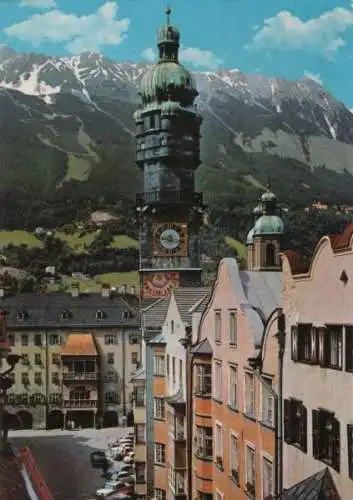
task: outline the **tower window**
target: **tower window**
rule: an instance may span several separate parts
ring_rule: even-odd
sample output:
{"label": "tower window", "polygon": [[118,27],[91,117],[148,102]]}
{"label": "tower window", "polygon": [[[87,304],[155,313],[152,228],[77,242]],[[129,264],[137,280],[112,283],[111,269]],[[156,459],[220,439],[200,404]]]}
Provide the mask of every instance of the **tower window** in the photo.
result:
{"label": "tower window", "polygon": [[266,265],[269,266],[275,266],[276,264],[275,254],[276,252],[274,244],[270,243],[266,245]]}
{"label": "tower window", "polygon": [[155,116],[153,115],[151,116],[150,117],[150,128],[153,129],[155,128],[156,123]]}

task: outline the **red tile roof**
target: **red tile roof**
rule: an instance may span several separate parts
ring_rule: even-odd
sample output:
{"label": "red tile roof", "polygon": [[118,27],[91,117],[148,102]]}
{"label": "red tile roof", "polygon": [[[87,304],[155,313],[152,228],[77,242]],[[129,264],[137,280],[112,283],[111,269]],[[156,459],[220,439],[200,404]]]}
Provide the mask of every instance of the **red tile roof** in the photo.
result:
{"label": "red tile roof", "polygon": [[92,334],[76,333],[68,336],[67,342],[63,345],[61,353],[62,355],[73,356],[96,356],[98,355],[93,336]]}

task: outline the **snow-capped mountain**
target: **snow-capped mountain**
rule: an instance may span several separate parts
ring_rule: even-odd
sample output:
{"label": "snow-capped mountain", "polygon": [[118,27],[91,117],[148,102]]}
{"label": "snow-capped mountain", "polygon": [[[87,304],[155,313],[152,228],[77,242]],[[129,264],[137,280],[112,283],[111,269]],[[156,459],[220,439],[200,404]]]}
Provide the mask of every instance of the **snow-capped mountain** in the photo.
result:
{"label": "snow-capped mountain", "polygon": [[[17,53],[6,46],[0,46],[0,146],[4,156],[0,169],[3,182],[15,182],[19,159],[17,141],[30,143],[30,151],[21,151],[26,159],[31,155],[31,161],[36,164],[36,171],[40,175],[47,171],[51,162],[53,172],[46,180],[45,188],[56,186],[69,179],[87,180],[100,160],[98,149],[113,145],[124,150],[125,157],[129,157],[129,168],[134,168],[134,124],[131,116],[138,102],[137,87],[148,65],[113,61],[100,54],[86,53],[71,57],[52,57],[31,53]],[[239,69],[219,72],[195,73],[199,93],[198,104],[204,116],[202,152],[205,168],[227,168],[243,172],[248,183],[258,187],[259,181],[243,169],[246,155],[258,154],[297,161],[311,172],[324,167],[337,173],[353,172],[353,113],[335,99],[319,84],[308,78],[296,82],[254,74],[244,74]],[[47,158],[45,167],[38,168],[38,156]]]}

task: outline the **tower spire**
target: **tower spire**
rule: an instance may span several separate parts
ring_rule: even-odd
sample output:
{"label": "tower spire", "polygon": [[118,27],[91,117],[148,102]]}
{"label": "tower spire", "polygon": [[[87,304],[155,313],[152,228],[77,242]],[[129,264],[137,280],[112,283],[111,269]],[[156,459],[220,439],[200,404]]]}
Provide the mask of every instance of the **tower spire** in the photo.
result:
{"label": "tower spire", "polygon": [[172,10],[168,4],[165,10],[166,18],[166,23],[169,27],[170,23],[170,18],[172,11]]}

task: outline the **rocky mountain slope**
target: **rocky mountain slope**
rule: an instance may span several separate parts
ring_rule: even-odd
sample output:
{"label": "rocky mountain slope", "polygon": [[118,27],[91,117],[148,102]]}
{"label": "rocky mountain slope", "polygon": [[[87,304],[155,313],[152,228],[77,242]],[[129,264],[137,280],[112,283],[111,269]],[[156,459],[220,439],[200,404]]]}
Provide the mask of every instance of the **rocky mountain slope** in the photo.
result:
{"label": "rocky mountain slope", "polygon": [[[85,196],[107,184],[114,186],[117,196],[132,199],[137,188],[139,175],[134,164],[134,126],[132,114],[138,103],[137,86],[148,65],[113,61],[95,53],[87,53],[67,58],[51,57],[30,53],[17,53],[3,45],[0,49],[0,196],[13,190],[50,196],[68,181],[80,181],[89,185]],[[195,74],[200,94],[198,104],[204,116],[202,147],[203,165],[199,168],[198,181],[206,196],[220,206],[224,203],[253,203],[255,193],[269,181],[287,202],[304,203],[319,197],[331,202],[350,202],[353,185],[353,114],[318,84],[307,78],[296,82],[245,74],[237,70],[200,73]]]}

